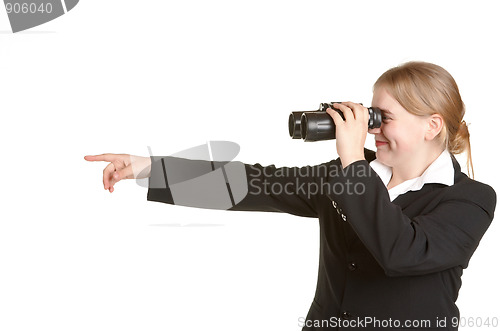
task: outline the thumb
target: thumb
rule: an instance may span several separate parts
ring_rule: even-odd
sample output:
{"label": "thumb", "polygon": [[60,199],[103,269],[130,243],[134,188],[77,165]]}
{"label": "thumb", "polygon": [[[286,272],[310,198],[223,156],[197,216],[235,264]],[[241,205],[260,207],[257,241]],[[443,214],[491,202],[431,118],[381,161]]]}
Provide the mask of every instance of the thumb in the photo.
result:
{"label": "thumb", "polygon": [[132,166],[130,165],[120,170],[116,170],[114,174],[113,173],[113,178],[117,183],[119,180],[126,179],[132,179],[134,178],[133,173]]}

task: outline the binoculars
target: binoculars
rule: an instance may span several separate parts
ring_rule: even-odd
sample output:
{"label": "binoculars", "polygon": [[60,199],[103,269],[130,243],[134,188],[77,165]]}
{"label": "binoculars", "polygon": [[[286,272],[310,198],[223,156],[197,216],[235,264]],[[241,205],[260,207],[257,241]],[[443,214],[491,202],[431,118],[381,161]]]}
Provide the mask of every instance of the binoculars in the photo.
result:
{"label": "binoculars", "polygon": [[[333,102],[329,103],[321,103],[318,110],[314,111],[294,112],[290,114],[288,123],[290,136],[294,139],[302,138],[305,141],[315,141],[335,139],[336,135],[336,128],[333,119],[326,111],[329,107],[334,110],[345,120],[343,113],[338,109],[333,107]],[[373,108],[368,108],[369,116],[368,127],[369,129],[378,128],[381,126],[382,118],[381,110],[378,108]]]}

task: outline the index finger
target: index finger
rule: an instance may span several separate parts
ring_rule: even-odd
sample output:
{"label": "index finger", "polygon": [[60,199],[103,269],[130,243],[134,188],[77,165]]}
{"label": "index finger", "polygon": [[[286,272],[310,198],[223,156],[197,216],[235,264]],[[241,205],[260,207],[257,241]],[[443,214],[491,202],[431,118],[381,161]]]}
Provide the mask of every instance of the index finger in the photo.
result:
{"label": "index finger", "polygon": [[84,156],[84,159],[88,161],[99,161],[114,162],[112,161],[116,160],[117,156],[113,154],[105,153],[107,154],[93,155],[88,155]]}
{"label": "index finger", "polygon": [[344,102],[342,103],[347,105],[353,110],[354,116],[356,119],[360,117],[358,116],[366,117],[364,116],[368,117],[367,114],[368,114],[367,109],[367,108],[362,105],[362,104],[350,102]]}

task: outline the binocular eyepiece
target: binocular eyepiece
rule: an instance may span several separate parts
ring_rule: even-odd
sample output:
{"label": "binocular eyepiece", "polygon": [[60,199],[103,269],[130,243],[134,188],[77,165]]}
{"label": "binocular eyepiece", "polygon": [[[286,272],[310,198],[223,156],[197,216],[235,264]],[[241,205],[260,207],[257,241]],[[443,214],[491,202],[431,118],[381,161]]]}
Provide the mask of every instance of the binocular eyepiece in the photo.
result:
{"label": "binocular eyepiece", "polygon": [[[336,129],[335,124],[331,116],[325,111],[329,108],[334,109],[345,120],[342,111],[333,107],[333,102],[329,103],[321,103],[318,110],[314,111],[294,112],[290,114],[288,123],[290,136],[294,139],[302,138],[305,141],[315,141],[335,139],[336,135]],[[378,128],[381,126],[382,119],[381,110],[378,108],[373,108],[368,108],[369,115],[368,127],[369,129]]]}

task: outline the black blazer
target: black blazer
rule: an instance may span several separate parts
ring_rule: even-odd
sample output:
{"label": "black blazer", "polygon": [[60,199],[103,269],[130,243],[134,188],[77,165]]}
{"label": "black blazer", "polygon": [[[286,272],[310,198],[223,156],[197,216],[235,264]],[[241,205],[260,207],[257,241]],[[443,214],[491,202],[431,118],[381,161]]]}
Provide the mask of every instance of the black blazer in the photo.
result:
{"label": "black blazer", "polygon": [[[365,160],[354,162],[343,170],[339,158],[316,166],[277,168],[273,165],[264,167],[259,164],[245,165],[249,193],[230,210],[285,212],[301,216],[318,218],[320,227],[320,250],[318,276],[316,292],[306,319],[301,322],[304,330],[336,330],[344,328],[366,330],[396,330],[405,328],[458,330],[459,310],[455,304],[461,284],[461,276],[478,244],[493,219],[496,202],[496,193],[490,186],[470,179],[462,172],[456,159],[452,156],[455,173],[453,185],[425,184],[420,191],[410,191],[399,196],[391,203],[386,186],[369,165],[376,153],[365,148]],[[168,184],[165,163],[157,158],[152,162],[152,173],[164,172],[166,185],[163,189],[149,187],[147,200],[174,204]],[[223,167],[225,163],[212,163],[212,168]],[[188,163],[201,161],[184,160]]]}

